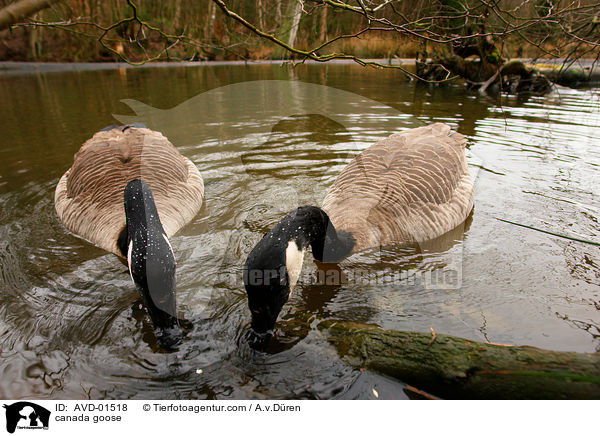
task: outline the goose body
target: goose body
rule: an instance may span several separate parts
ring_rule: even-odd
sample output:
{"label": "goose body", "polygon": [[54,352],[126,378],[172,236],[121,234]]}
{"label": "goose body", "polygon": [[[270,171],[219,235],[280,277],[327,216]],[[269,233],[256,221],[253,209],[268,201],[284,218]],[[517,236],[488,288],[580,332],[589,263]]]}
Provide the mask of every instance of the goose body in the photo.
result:
{"label": "goose body", "polygon": [[465,153],[466,138],[441,122],[433,125],[402,131],[374,144],[351,161],[339,175],[325,197],[323,207],[304,206],[292,211],[267,233],[249,254],[244,269],[244,281],[252,317],[252,328],[261,341],[271,334],[278,315],[297,280],[302,263],[302,252],[311,246],[314,259],[326,262],[338,262],[353,253],[372,247],[428,241],[449,232],[467,219],[473,207],[473,181],[468,171]]}
{"label": "goose body", "polygon": [[339,175],[325,197],[322,208],[327,213],[335,228],[350,233],[356,241],[352,253],[372,247],[423,242],[445,234],[465,221],[473,207],[473,181],[468,171],[465,153],[466,138],[462,135],[452,131],[448,125],[437,123],[429,126],[416,128],[393,134],[387,138],[374,144],[351,161]]}
{"label": "goose body", "polygon": [[117,243],[126,223],[123,201],[123,192],[128,182],[134,179],[140,179],[147,183],[153,193],[161,223],[168,238],[193,219],[202,206],[204,191],[203,179],[195,165],[181,154],[161,133],[146,128],[125,126],[97,132],[75,153],[73,166],[61,177],[55,192],[55,208],[59,218],[68,230],[102,248],[124,258],[128,255]]}
{"label": "goose body", "polygon": [[83,145],[75,155],[73,165],[60,179],[55,192],[55,206],[58,216],[68,230],[104,249],[126,259],[131,277],[153,322],[160,345],[168,349],[178,342],[179,324],[176,313],[175,257],[168,239],[195,216],[202,205],[204,189],[202,177],[193,163],[181,155],[162,134],[143,127],[129,126],[112,126],[97,133]]}

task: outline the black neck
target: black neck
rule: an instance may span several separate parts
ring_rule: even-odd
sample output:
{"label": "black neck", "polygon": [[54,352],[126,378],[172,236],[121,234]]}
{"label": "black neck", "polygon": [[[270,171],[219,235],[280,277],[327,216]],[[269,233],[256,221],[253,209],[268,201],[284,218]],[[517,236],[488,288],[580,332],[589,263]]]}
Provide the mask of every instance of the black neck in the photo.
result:
{"label": "black neck", "polygon": [[303,249],[310,245],[312,249],[313,257],[317,260],[323,262],[336,262],[342,260],[350,254],[354,246],[355,242],[351,234],[343,231],[337,231],[326,213],[321,208],[310,206],[304,206],[297,209],[286,216],[280,223],[284,223],[281,230],[285,233],[284,227],[291,229],[293,233],[290,239],[294,239],[298,244]]}
{"label": "black neck", "polygon": [[310,245],[315,259],[322,262],[337,262],[348,256],[354,247],[355,241],[351,234],[343,231],[337,231],[326,213],[321,208],[310,206],[302,206],[291,212],[286,216],[266,234],[253,251],[266,251],[273,247],[281,245],[282,250],[286,248],[289,241],[294,241],[300,250],[304,250]]}
{"label": "black neck", "polygon": [[337,262],[350,254],[355,243],[351,235],[345,232],[337,232],[326,213],[317,207],[305,206],[291,212],[269,231],[253,249],[247,259],[244,268],[244,281],[252,318],[251,328],[258,334],[269,335],[283,306],[288,300],[292,285],[289,267],[296,267],[294,274],[299,274],[297,268],[301,268],[301,254],[294,250],[304,250],[310,245],[314,258],[323,262]]}
{"label": "black neck", "polygon": [[[353,236],[349,233],[342,230],[337,230],[325,212],[319,208],[311,207],[310,215],[317,215],[317,219],[309,219],[309,230],[310,242],[314,259],[323,262],[338,262],[349,256],[356,242]],[[315,230],[319,225],[321,230]]]}
{"label": "black neck", "polygon": [[124,191],[124,206],[126,218],[126,224],[119,234],[117,241],[117,247],[123,256],[127,257],[128,253],[129,243],[133,240],[137,246],[146,246],[148,243],[148,238],[155,237],[161,238],[165,233],[160,220],[152,192],[146,183],[138,179],[129,182]]}
{"label": "black neck", "polygon": [[124,205],[126,217],[126,225],[117,242],[119,248],[128,259],[130,273],[143,299],[150,316],[155,326],[161,329],[170,329],[177,326],[176,312],[175,275],[176,266],[174,256],[159,218],[152,192],[146,183],[137,179],[129,182],[124,191]]}
{"label": "black neck", "polygon": [[160,220],[152,192],[146,183],[138,179],[135,179],[128,183],[124,191],[124,203],[126,218],[126,224],[130,239],[136,230],[145,230],[145,231],[157,229],[164,233]]}

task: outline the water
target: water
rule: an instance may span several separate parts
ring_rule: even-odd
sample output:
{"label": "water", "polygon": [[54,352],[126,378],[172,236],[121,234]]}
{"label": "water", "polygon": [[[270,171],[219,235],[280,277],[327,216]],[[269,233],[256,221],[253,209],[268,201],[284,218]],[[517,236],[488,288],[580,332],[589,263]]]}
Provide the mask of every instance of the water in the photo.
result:
{"label": "water", "polygon": [[[347,365],[317,327],[319,321],[330,319],[376,324],[388,329],[434,331],[482,341],[530,345],[556,350],[591,352],[600,350],[600,248],[501,222],[499,218],[582,239],[599,241],[600,115],[597,90],[560,89],[546,97],[492,99],[470,93],[458,85],[430,88],[405,81],[398,72],[366,70],[354,65],[304,65],[291,70],[275,64],[102,70],[0,75],[0,398],[371,398],[374,387],[382,398],[406,398],[400,382]],[[298,204],[320,204],[328,187],[351,157],[394,130],[437,122],[446,122],[469,138],[468,160],[476,182],[475,211],[467,224],[443,240],[420,248],[386,247],[357,254],[329,272],[346,283],[327,282],[307,255],[302,278],[282,313],[277,338],[267,353],[253,352],[243,340],[250,320],[240,276],[244,259],[261,235]],[[74,152],[96,131],[116,122],[139,120],[164,133],[203,173],[207,202],[196,219],[171,239],[178,263],[177,280],[181,315],[193,324],[178,353],[158,351],[125,266],[115,257],[66,232],[54,213],[53,194],[58,179],[71,166]],[[420,280],[425,272],[454,272],[438,286]],[[299,82],[243,82],[273,79]],[[303,114],[320,114],[328,116],[291,117]]]}

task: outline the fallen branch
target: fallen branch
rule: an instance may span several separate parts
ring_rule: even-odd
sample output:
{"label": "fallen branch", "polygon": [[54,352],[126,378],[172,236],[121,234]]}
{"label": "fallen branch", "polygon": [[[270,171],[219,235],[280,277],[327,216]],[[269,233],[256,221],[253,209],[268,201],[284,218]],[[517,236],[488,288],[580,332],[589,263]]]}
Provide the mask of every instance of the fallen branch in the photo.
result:
{"label": "fallen branch", "polygon": [[370,369],[396,378],[417,388],[446,399],[600,399],[600,353],[587,354],[583,353],[550,351],[528,346],[502,346],[474,341],[437,333],[435,342],[430,343],[431,333],[411,332],[384,330],[377,327],[346,322],[325,321],[318,325],[324,331],[341,356],[353,366]]}

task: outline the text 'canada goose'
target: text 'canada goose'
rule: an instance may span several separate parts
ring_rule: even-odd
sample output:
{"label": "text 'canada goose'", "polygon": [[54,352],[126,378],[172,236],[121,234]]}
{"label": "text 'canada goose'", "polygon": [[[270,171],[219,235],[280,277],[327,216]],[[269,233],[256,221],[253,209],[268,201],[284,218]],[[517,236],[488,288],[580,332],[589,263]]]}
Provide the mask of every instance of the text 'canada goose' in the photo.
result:
{"label": "text 'canada goose'", "polygon": [[176,340],[178,329],[175,292],[175,260],[168,238],[193,219],[202,206],[204,189],[202,177],[195,165],[188,159],[182,156],[162,134],[137,125],[112,126],[98,132],[81,147],[74,157],[74,164],[60,179],[55,192],[55,208],[59,218],[68,230],[102,248],[127,260],[129,271],[156,329],[157,336],[162,345],[167,346]]}
{"label": "text 'canada goose'", "polygon": [[396,244],[409,244],[427,241],[447,233],[465,221],[473,208],[473,181],[468,171],[465,153],[466,137],[449,129],[448,125],[437,123],[432,125],[403,131],[376,143],[356,157],[343,169],[326,195],[322,208],[305,206],[292,211],[268,232],[249,254],[244,267],[244,280],[252,320],[251,327],[260,339],[268,339],[283,306],[287,301],[300,273],[304,250],[310,246],[315,259],[322,262],[337,262],[354,253],[368,248]]}

